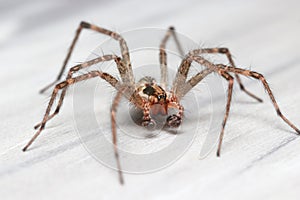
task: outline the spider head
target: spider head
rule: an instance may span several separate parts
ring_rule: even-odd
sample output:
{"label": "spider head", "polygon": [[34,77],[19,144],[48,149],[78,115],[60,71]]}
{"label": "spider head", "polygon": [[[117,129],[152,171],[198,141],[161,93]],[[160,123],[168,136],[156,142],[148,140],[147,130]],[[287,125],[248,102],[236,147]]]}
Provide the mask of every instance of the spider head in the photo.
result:
{"label": "spider head", "polygon": [[151,77],[147,76],[145,77],[144,77],[137,83],[139,84],[138,87],[139,95],[143,98],[147,100],[150,104],[165,104],[167,97],[167,95],[164,89],[156,83],[155,79]]}
{"label": "spider head", "polygon": [[166,101],[166,97],[167,97],[166,93],[159,85],[155,84],[149,85],[151,84],[146,84],[145,87],[142,92],[146,95],[148,96],[148,100],[149,100],[151,104],[164,104]]}
{"label": "spider head", "polygon": [[167,95],[164,89],[158,85],[156,84],[145,84],[145,86],[143,90],[142,89],[143,94],[147,96],[148,97],[147,99],[150,104],[152,114],[156,115],[159,114],[166,115],[167,113]]}
{"label": "spider head", "polygon": [[[155,124],[161,122],[166,123],[169,127],[173,127],[175,128],[179,127],[181,123],[181,119],[178,115],[174,114],[174,109],[177,109],[176,102],[161,86],[157,84],[154,78],[145,76],[147,77],[142,78],[138,83],[137,90],[137,91],[140,97],[146,101],[150,106],[149,113],[151,116],[151,123]],[[150,121],[145,121],[142,123],[147,124],[145,123],[150,123]],[[168,113],[169,110],[172,113]],[[148,127],[148,125],[144,126]],[[171,110],[168,109],[171,108]],[[170,114],[169,116],[167,115]]]}

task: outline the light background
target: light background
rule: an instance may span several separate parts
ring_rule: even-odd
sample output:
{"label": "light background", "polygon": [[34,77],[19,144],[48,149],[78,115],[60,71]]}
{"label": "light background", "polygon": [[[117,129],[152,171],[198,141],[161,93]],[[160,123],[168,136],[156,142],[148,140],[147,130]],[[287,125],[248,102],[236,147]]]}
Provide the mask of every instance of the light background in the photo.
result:
{"label": "light background", "polygon": [[[83,20],[120,32],[143,27],[166,28],[173,24],[178,31],[207,47],[216,46],[226,46],[232,50],[237,66],[253,69],[265,75],[271,86],[282,110],[296,125],[300,126],[300,91],[299,66],[300,26],[299,1],[258,0],[250,1],[155,1],[59,1],[17,0],[0,2],[0,57],[1,61],[0,84],[1,103],[0,122],[0,199],[158,199],[298,199],[300,192],[300,150],[299,139],[290,128],[277,117],[272,106],[261,85],[253,80],[245,79],[245,84],[265,100],[263,104],[255,103],[235,87],[234,102],[226,130],[221,159],[213,153],[203,160],[198,159],[201,143],[206,137],[199,137],[184,156],[170,167],[155,173],[139,175],[125,174],[126,186],[119,186],[116,172],[101,165],[91,157],[82,146],[72,123],[72,106],[65,103],[60,116],[53,120],[44,133],[27,153],[22,153],[21,149],[34,132],[32,126],[41,119],[50,95],[38,95],[38,90],[55,78],[77,26]],[[70,63],[72,65],[83,61],[100,42],[97,34],[86,32]]]}

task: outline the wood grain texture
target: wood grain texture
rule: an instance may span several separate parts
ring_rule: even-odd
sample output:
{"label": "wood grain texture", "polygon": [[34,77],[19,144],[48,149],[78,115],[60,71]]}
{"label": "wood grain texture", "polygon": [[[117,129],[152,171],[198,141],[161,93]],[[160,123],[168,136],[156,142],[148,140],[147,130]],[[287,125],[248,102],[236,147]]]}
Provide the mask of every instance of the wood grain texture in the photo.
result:
{"label": "wood grain texture", "polygon": [[[227,47],[231,50],[237,66],[260,72],[265,75],[284,114],[299,127],[300,123],[300,72],[299,41],[300,29],[299,1],[289,0],[284,2],[277,0],[255,1],[244,1],[232,0],[220,2],[214,1],[181,1],[163,2],[158,0],[143,2],[137,0],[127,1],[41,1],[2,1],[0,7],[0,54],[1,62],[0,85],[1,98],[0,127],[0,199],[6,199],[172,199],[299,199],[300,191],[300,139],[276,114],[261,84],[255,80],[242,78],[246,87],[264,99],[262,104],[254,102],[235,86],[232,108],[225,131],[224,141],[221,158],[215,157],[215,150],[204,159],[197,159],[206,136],[204,130],[200,131],[193,143],[183,156],[170,166],[154,173],[134,174],[125,174],[125,186],[118,185],[117,172],[97,162],[82,145],[74,127],[72,108],[72,96],[68,96],[60,114],[57,118],[50,122],[45,131],[28,152],[24,153],[20,150],[33,134],[33,126],[40,121],[49,99],[50,92],[46,95],[39,95],[38,90],[48,83],[55,79],[79,21],[84,20],[113,30],[122,31],[143,27],[155,27],[166,29],[171,25],[176,27],[177,31],[186,35],[206,47]],[[84,61],[93,49],[106,38],[87,33],[72,57],[70,66]],[[100,110],[104,121],[109,117],[109,100]],[[204,113],[201,124],[210,123]]]}

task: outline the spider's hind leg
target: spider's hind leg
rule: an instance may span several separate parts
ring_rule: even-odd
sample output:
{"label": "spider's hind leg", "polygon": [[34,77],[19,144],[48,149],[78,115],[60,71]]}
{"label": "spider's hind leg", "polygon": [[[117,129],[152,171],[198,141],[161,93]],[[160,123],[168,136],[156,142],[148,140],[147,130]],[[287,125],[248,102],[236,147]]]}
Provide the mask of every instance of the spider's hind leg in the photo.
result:
{"label": "spider's hind leg", "polygon": [[160,46],[159,47],[160,51],[159,54],[159,58],[161,74],[161,86],[166,89],[168,85],[168,73],[167,60],[166,45],[170,38],[172,36],[176,44],[178,50],[181,56],[184,56],[184,52],[182,47],[178,39],[177,35],[175,31],[175,28],[171,26],[167,31],[164,37],[161,42]]}

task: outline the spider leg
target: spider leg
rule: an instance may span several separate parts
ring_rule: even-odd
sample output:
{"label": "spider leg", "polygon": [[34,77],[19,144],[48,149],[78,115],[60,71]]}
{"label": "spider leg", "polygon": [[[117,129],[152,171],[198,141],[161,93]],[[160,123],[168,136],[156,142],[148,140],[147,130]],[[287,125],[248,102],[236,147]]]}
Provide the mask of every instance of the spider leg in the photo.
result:
{"label": "spider leg", "polygon": [[122,56],[122,60],[125,64],[127,68],[127,75],[132,83],[134,83],[134,79],[131,65],[130,60],[129,51],[126,42],[122,36],[117,33],[111,31],[94,25],[83,21],[79,24],[79,27],[77,28],[75,36],[70,46],[68,51],[67,56],[66,56],[61,69],[55,81],[54,81],[40,90],[40,93],[43,93],[48,89],[57,83],[61,78],[65,70],[67,64],[70,58],[76,43],[83,28],[84,29],[89,29],[100,33],[109,36],[114,39],[118,41],[119,41]]}
{"label": "spider leg", "polygon": [[185,55],[184,54],[184,52],[177,37],[177,35],[174,27],[169,27],[168,32],[167,30],[166,34],[161,42],[160,47],[159,57],[161,73],[161,86],[164,88],[166,88],[168,83],[168,78],[167,63],[166,44],[170,37],[173,36],[174,39],[178,50],[181,56]]}
{"label": "spider leg", "polygon": [[[197,49],[190,51],[190,52],[182,61],[175,78],[174,83],[173,81],[172,91],[179,96],[182,95],[182,86],[185,82],[194,56],[205,53],[217,53],[226,54],[227,57],[232,67],[235,67],[235,65],[231,55],[228,49],[226,48],[214,48],[210,49]],[[245,88],[241,81],[240,77],[235,73],[236,78],[240,86],[241,90],[248,94],[250,96],[257,100],[257,101],[262,102],[262,99],[261,99],[253,94],[247,90]]]}
{"label": "spider leg", "polygon": [[228,80],[229,80],[228,97],[226,108],[226,111],[224,120],[223,120],[221,133],[219,139],[219,143],[217,152],[217,156],[220,156],[220,151],[223,138],[224,134],[224,131],[229,112],[232,92],[232,88],[233,80],[232,76],[227,76],[229,75],[228,73],[240,74],[248,77],[252,77],[261,81],[269,96],[277,113],[278,116],[282,118],[282,120],[292,128],[299,134],[300,134],[300,130],[283,115],[268,84],[266,80],[263,75],[253,71],[237,68],[220,64],[215,65],[207,60],[200,56],[191,56],[193,57],[189,57],[194,61],[195,61],[201,65],[203,65],[209,69],[213,70],[213,71],[218,73]]}
{"label": "spider leg", "polygon": [[[110,61],[111,60],[115,60],[117,64],[117,66],[120,72],[123,70],[121,66],[119,66],[116,60],[119,60],[120,58],[114,55],[105,55],[100,57],[99,57],[83,63],[75,66],[70,69],[67,76],[66,80],[72,78],[72,75],[82,69],[85,68],[89,67],[96,64],[100,62]],[[47,119],[47,121],[51,119],[56,115],[58,114],[63,102],[68,86],[62,89],[62,90],[58,104],[55,110]],[[42,122],[34,126],[35,129],[39,128],[42,123]]]}
{"label": "spider leg", "polygon": [[121,184],[124,184],[123,174],[121,168],[121,167],[118,150],[117,145],[117,138],[116,121],[116,116],[117,108],[120,102],[122,96],[125,90],[125,88],[120,88],[122,89],[118,90],[117,94],[114,99],[111,110],[111,120],[112,136],[114,147],[114,154],[116,159],[119,176],[119,180]]}
{"label": "spider leg", "polygon": [[218,158],[220,155],[221,148],[224,135],[224,132],[227,120],[229,115],[231,102],[232,97],[232,93],[234,80],[232,76],[228,73],[225,71],[219,71],[219,72],[229,83],[228,82],[227,101],[225,113],[224,120],[223,118],[221,133],[220,133],[218,146],[217,153]]}
{"label": "spider leg", "polygon": [[238,68],[230,67],[223,65],[220,65],[222,64],[216,66],[221,67],[225,70],[229,72],[240,74],[245,76],[254,78],[261,81],[269,96],[275,109],[277,114],[279,117],[299,134],[300,134],[300,130],[283,115],[276,101],[272,91],[271,90],[268,83],[263,75],[254,71],[247,70]]}
{"label": "spider leg", "polygon": [[171,90],[175,95],[176,97],[180,98],[184,95],[182,95],[184,89],[183,86],[185,85],[187,77],[191,64],[194,60],[194,56],[195,57],[193,54],[189,53],[184,59],[182,59],[181,63],[178,69],[174,80],[173,83]]}
{"label": "spider leg", "polygon": [[191,78],[185,83],[184,84],[182,88],[183,88],[181,93],[180,93],[178,97],[179,99],[186,95],[191,89],[195,86],[208,75],[213,72],[213,70],[209,68],[208,68],[206,69],[205,69],[201,71]]}
{"label": "spider leg", "polygon": [[56,85],[52,93],[52,95],[42,121],[41,125],[38,130],[35,134],[23,149],[23,151],[26,151],[27,149],[35,140],[40,134],[45,127],[48,117],[49,119],[49,114],[53,105],[55,99],[59,91],[60,90],[71,85],[81,81],[96,77],[99,77],[105,80],[109,83],[114,87],[118,89],[118,80],[113,77],[110,75],[109,74],[98,71],[92,71],[82,75],[72,78],[68,79]]}
{"label": "spider leg", "polygon": [[[236,67],[232,58],[232,56],[228,48],[205,48],[201,49],[196,49],[191,51],[191,54],[198,55],[207,53],[208,54],[215,54],[217,53],[221,54],[225,54],[229,62],[232,67],[236,68]],[[247,90],[244,86],[238,74],[235,73],[234,76],[235,74],[236,79],[239,84],[241,90],[245,92],[246,94],[255,99],[259,102],[263,102],[263,100]]]}
{"label": "spider leg", "polygon": [[[215,72],[219,74],[228,81],[227,101],[224,119],[223,119],[221,132],[220,133],[218,147],[217,152],[217,156],[220,156],[220,153],[223,139],[224,135],[224,132],[227,120],[229,115],[231,102],[232,96],[233,86],[234,80],[232,76],[226,71],[226,67],[225,69],[218,67],[220,66],[215,65],[202,57],[198,56],[192,56],[189,58],[193,60],[191,61],[195,61],[201,65],[203,65],[208,68],[206,69],[205,69],[200,72],[189,80],[186,84],[188,83],[192,86],[187,87],[188,91],[189,90],[194,86],[200,82],[203,78],[212,72]],[[191,62],[189,62],[190,66]]]}

